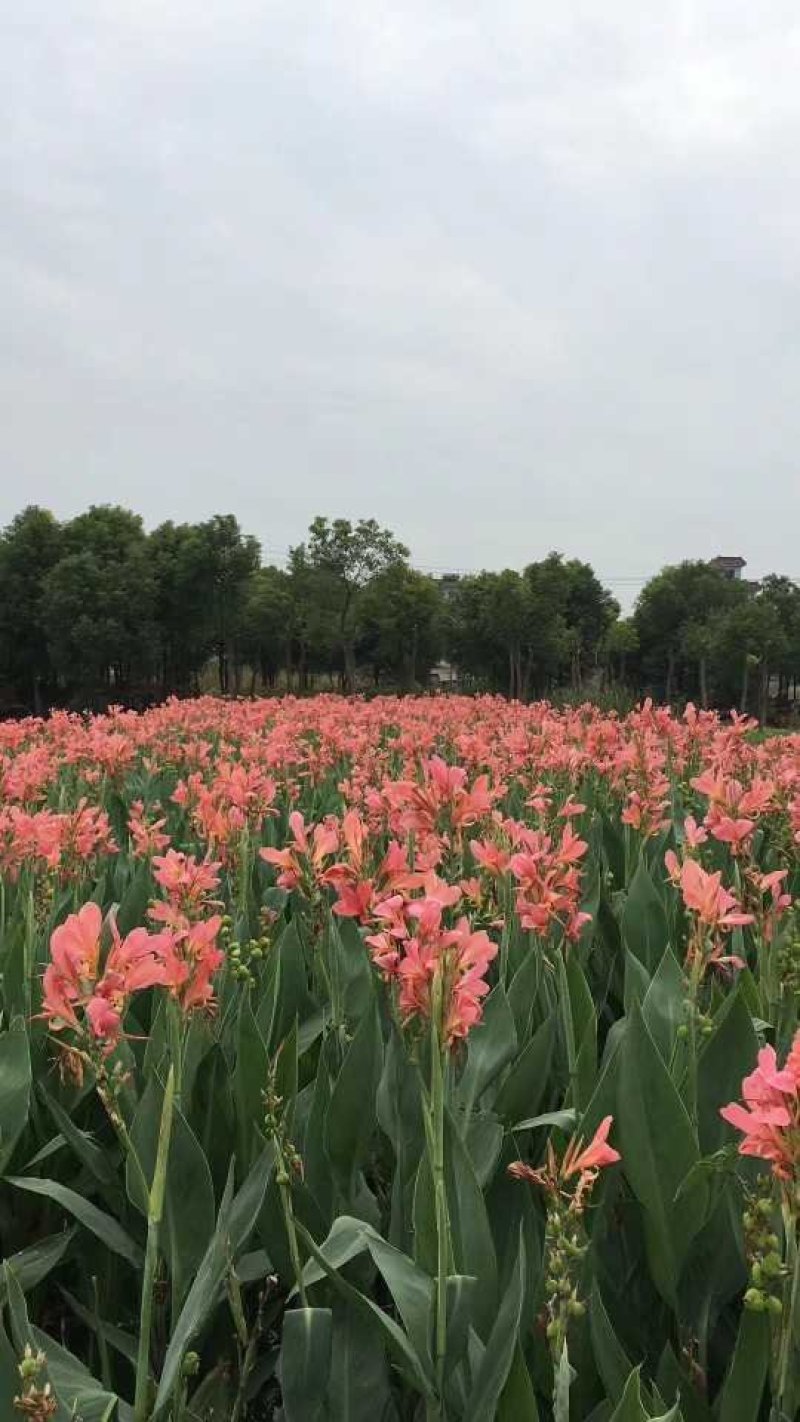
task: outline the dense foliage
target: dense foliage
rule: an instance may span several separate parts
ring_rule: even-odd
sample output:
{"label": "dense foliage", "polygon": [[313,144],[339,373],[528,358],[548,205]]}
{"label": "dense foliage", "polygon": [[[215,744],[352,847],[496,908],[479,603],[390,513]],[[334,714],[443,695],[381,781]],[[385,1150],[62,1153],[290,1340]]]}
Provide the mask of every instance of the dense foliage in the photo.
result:
{"label": "dense foliage", "polygon": [[679,719],[648,704],[625,718],[482,698],[326,698],[228,702],[207,698],[87,719],[62,713],[0,725],[0,1243],[0,1416],[40,1418],[376,1422],[683,1418],[683,1422],[778,1422],[800,1415],[800,934],[800,737],[753,742],[750,722],[689,710]]}
{"label": "dense foliage", "polygon": [[604,692],[613,705],[631,705],[635,695],[757,713],[761,719],[795,704],[800,658],[800,587],[788,578],[768,577],[759,585],[725,579],[710,563],[689,562],[661,570],[642,590],[632,617],[620,618],[618,605],[588,564],[553,553],[517,570],[433,578],[410,567],[405,546],[373,520],[314,519],[305,542],[290,551],[286,567],[262,566],[259,544],[228,514],[194,525],[164,524],[147,534],[139,518],[122,508],[97,507],[62,525],[40,508],[26,508],[0,536],[0,710],[41,712],[51,706],[104,710],[111,704],[143,705],[216,687],[222,692],[419,689],[442,658],[463,690],[499,691],[522,702],[567,691],[573,697]]}

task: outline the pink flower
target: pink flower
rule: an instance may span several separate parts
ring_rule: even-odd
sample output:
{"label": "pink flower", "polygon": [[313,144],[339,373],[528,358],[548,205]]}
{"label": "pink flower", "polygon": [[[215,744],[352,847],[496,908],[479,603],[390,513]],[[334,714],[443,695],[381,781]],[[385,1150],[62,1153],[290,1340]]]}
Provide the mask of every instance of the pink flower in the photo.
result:
{"label": "pink flower", "polygon": [[800,1035],[798,1031],[783,1069],[778,1069],[775,1049],[769,1045],[759,1051],[756,1068],[742,1083],[743,1105],[736,1101],[720,1109],[721,1117],[744,1135],[739,1147],[740,1154],[771,1161],[773,1172],[778,1179],[789,1181],[796,1175],[800,1159]]}

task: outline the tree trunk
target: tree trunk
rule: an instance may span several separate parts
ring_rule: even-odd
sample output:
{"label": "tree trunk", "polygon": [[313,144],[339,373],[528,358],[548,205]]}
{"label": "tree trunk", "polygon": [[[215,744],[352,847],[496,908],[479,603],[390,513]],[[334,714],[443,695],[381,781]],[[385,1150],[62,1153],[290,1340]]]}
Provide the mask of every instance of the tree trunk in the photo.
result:
{"label": "tree trunk", "polygon": [[750,671],[749,656],[745,654],[742,682],[740,704],[740,714],[745,714],[747,709],[748,694],[749,686],[749,675]]}
{"label": "tree trunk", "polygon": [[668,655],[665,691],[665,701],[668,705],[672,701],[674,676],[675,656],[674,649],[670,649]]}
{"label": "tree trunk", "polygon": [[356,686],[356,673],[355,650],[351,639],[347,638],[343,642],[344,665],[344,681],[346,693],[351,695],[355,692]]}
{"label": "tree trunk", "polygon": [[707,668],[705,656],[701,656],[699,660],[699,680],[701,705],[704,710],[708,708]]}
{"label": "tree trunk", "polygon": [[765,660],[761,670],[760,687],[760,710],[759,719],[762,728],[766,728],[768,723],[769,703],[769,683],[770,677],[768,667]]}

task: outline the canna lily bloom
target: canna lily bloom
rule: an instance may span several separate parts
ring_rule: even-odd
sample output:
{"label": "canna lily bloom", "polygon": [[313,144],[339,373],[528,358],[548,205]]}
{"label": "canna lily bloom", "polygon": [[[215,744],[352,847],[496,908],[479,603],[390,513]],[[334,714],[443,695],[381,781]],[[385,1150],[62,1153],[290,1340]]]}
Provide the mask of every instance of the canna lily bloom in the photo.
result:
{"label": "canna lily bloom", "polygon": [[563,1193],[566,1182],[576,1177],[578,1182],[573,1197],[579,1206],[594,1184],[600,1170],[621,1160],[621,1155],[616,1149],[608,1144],[608,1137],[614,1118],[609,1114],[600,1123],[590,1143],[584,1149],[580,1137],[573,1135],[560,1162],[555,1155],[551,1142],[548,1142],[546,1165],[537,1169],[521,1161],[514,1162],[508,1166],[508,1175],[538,1185],[554,1195]]}
{"label": "canna lily bloom", "polygon": [[735,1101],[720,1109],[720,1116],[744,1135],[738,1146],[740,1154],[769,1161],[776,1179],[787,1182],[797,1178],[800,1166],[800,1032],[797,1032],[783,1069],[778,1067],[775,1049],[769,1045],[759,1051],[755,1070],[741,1082],[744,1104]]}
{"label": "canna lily bloom", "polygon": [[582,1175],[588,1171],[601,1169],[622,1159],[619,1152],[607,1143],[608,1137],[613,1120],[612,1115],[607,1115],[601,1122],[588,1146],[584,1150],[580,1149],[580,1141],[572,1139],[562,1162],[562,1174],[565,1179],[573,1175]]}
{"label": "canna lily bloom", "polygon": [[665,860],[671,878],[679,883],[686,908],[695,913],[700,921],[710,929],[725,929],[752,924],[754,919],[752,914],[742,912],[735,896],[721,885],[721,872],[709,873],[694,859],[688,858],[679,866],[674,852],[668,850]]}

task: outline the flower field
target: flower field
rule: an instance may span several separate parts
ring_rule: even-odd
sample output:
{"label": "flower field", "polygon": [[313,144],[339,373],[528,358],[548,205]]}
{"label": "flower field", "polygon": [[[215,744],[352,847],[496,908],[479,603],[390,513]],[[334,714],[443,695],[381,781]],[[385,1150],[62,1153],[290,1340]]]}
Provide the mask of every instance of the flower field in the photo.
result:
{"label": "flower field", "polygon": [[328,695],[311,700],[177,701],[147,712],[0,723],[0,1243],[0,1418],[136,1422],[316,1422],[508,1422],[670,1418],[693,1422],[780,1422],[800,1416],[800,736],[755,741],[752,722],[689,709],[681,719],[647,704],[626,718],[483,698],[347,700]]}

